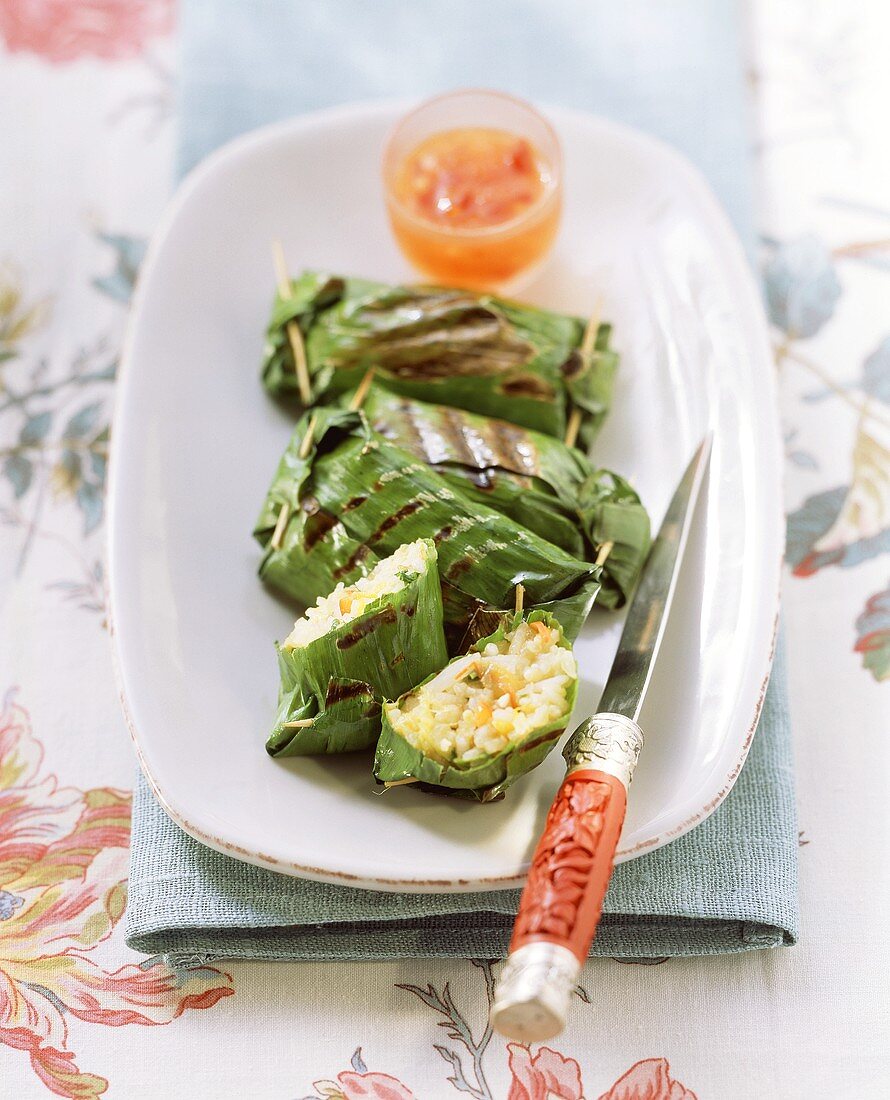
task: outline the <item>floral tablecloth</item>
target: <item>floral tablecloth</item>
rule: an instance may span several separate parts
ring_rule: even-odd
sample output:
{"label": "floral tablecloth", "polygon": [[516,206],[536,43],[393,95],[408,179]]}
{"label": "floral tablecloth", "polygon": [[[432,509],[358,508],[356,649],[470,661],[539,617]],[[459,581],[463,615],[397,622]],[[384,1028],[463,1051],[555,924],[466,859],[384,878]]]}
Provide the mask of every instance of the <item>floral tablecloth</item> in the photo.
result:
{"label": "floral tablecloth", "polygon": [[890,1083],[887,812],[890,652],[890,147],[886,139],[888,11],[879,2],[757,1],[749,9],[764,277],[781,386],[787,457],[788,548],[785,605],[801,822],[802,940],[795,949],[714,959],[589,963],[571,1028],[555,1043],[530,1049],[495,1038],[485,1022],[494,978],[487,962],[233,966],[175,973],[159,960],[134,957],[121,940],[133,761],[113,685],[104,612],[103,493],[115,374],[127,305],[143,250],[171,188],[176,58],[173,0],[0,0],[0,570],[0,1096],[7,1097],[241,1097],[405,1100],[467,1096],[480,1100],[655,1100],[885,1096]]}

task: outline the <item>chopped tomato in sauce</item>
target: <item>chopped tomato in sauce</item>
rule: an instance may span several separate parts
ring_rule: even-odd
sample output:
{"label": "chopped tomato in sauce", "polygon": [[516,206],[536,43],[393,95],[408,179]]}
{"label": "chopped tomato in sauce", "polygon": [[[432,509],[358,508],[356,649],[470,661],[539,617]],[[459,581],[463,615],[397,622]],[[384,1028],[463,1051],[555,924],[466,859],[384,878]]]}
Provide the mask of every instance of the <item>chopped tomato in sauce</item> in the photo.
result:
{"label": "chopped tomato in sauce", "polygon": [[396,189],[399,198],[415,215],[440,226],[468,229],[498,225],[518,217],[541,198],[549,183],[548,170],[529,141],[515,134],[491,128],[463,128],[436,133],[421,143],[405,159],[398,174]]}

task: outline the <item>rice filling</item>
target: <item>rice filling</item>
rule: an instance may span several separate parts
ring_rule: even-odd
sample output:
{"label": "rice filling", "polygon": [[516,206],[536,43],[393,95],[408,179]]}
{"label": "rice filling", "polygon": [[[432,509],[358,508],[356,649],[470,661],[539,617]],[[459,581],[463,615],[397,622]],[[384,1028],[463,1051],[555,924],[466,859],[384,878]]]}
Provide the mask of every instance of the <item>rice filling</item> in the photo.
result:
{"label": "rice filling", "polygon": [[571,650],[559,644],[561,632],[541,621],[521,622],[499,642],[489,641],[482,650],[454,661],[425,685],[386,708],[393,730],[428,757],[445,764],[462,765],[508,750],[567,713],[578,667]]}
{"label": "rice filling", "polygon": [[340,583],[326,596],[319,597],[315,604],[308,608],[304,616],[296,621],[292,631],[282,644],[282,648],[298,649],[303,648],[332,630],[361,616],[369,606],[382,597],[399,592],[405,585],[407,580],[423,573],[431,558],[431,549],[428,540],[419,540],[401,545],[393,554],[377,563],[368,575],[348,585]]}

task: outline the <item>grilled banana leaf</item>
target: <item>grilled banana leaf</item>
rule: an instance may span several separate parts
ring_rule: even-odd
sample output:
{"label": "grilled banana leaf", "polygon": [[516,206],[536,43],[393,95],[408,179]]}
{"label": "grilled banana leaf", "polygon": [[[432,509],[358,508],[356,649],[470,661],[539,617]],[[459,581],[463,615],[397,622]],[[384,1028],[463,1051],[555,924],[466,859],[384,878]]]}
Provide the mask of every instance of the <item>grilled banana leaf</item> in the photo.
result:
{"label": "grilled banana leaf", "polygon": [[296,369],[286,327],[289,321],[298,323],[305,343],[313,404],[327,404],[356,386],[369,367],[375,367],[378,382],[395,393],[505,419],[562,439],[573,407],[581,412],[578,446],[588,448],[608,411],[619,357],[610,347],[610,325],[599,325],[593,353],[583,356],[580,349],[585,325],[581,320],[470,291],[431,287],[397,287],[308,271],[292,282],[289,297],[276,296],[267,333],[262,373],[265,388],[275,396],[295,396],[298,392]]}
{"label": "grilled banana leaf", "polygon": [[[521,740],[510,743],[498,751],[467,761],[440,751],[425,751],[411,743],[396,727],[399,723],[399,712],[411,697],[417,697],[448,677],[449,671],[467,662],[467,656],[456,658],[442,674],[436,674],[394,702],[383,704],[382,730],[375,754],[374,773],[379,783],[399,783],[414,778],[422,790],[486,802],[498,799],[515,780],[539,765],[555,746],[564,730],[575,703],[577,692],[577,669],[566,690],[561,693],[561,705],[557,716],[534,726]],[[477,642],[473,649],[481,654],[491,642],[501,648],[521,623],[541,623],[558,633],[557,647],[572,651],[555,618],[543,612],[533,612],[525,616],[502,616],[500,624],[495,632]],[[440,724],[433,735],[434,745],[446,728]]]}
{"label": "grilled banana leaf", "polygon": [[[381,704],[378,695],[367,681],[333,677],[321,698],[299,686],[281,694],[275,724],[266,744],[266,750],[272,757],[342,753],[368,747],[374,744],[381,727]],[[295,727],[293,723],[311,720],[313,724],[305,728]]]}
{"label": "grilled banana leaf", "polygon": [[350,583],[403,543],[430,536],[437,546],[446,627],[452,652],[474,640],[485,615],[512,606],[516,584],[524,585],[527,606],[549,610],[558,618],[568,638],[575,638],[601,588],[602,568],[575,557],[502,514],[464,495],[428,466],[374,432],[363,413],[329,408],[315,410],[311,447],[303,447],[310,417],[300,421],[281,461],[253,532],[265,551],[259,575],[276,590],[307,604],[339,582]]}
{"label": "grilled banana leaf", "polygon": [[375,431],[428,464],[462,494],[511,518],[576,557],[594,561],[605,543],[613,544],[604,564],[599,606],[620,608],[629,596],[649,549],[650,533],[648,516],[632,486],[611,471],[595,468],[582,452],[546,435],[500,420],[487,418],[446,406],[436,406],[395,395],[372,385],[362,407]]}
{"label": "grilled banana leaf", "polygon": [[[380,705],[383,700],[396,697],[444,666],[448,658],[443,627],[443,614],[435,545],[427,538],[414,545],[417,567],[399,574],[399,588],[373,597],[357,616],[333,620],[325,632],[302,644],[293,637],[277,648],[281,681],[278,716],[266,747],[271,756],[285,756],[352,751],[374,745],[380,730]],[[311,721],[311,725],[296,724]]]}

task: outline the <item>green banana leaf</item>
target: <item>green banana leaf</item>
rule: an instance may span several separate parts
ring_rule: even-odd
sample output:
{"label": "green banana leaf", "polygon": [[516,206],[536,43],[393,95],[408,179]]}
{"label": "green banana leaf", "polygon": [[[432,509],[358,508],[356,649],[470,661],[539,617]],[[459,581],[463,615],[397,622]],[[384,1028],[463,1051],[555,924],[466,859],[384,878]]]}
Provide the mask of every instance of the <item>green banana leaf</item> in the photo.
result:
{"label": "green banana leaf", "polygon": [[[405,574],[403,586],[396,592],[379,596],[358,616],[344,623],[334,624],[328,632],[302,647],[277,646],[281,684],[278,714],[266,747],[271,756],[288,756],[351,751],[372,746],[380,733],[380,702],[398,696],[443,667],[448,660],[443,625],[443,613],[435,545],[426,538],[427,563],[422,573]],[[311,719],[312,725],[298,728],[287,723]]]}
{"label": "green banana leaf", "polygon": [[[372,746],[379,735],[381,724],[381,703],[373,688],[367,682],[333,677],[321,702],[315,695],[306,696],[302,688],[297,687],[281,695],[274,727],[266,743],[266,750],[272,757],[342,753]],[[287,723],[312,719],[312,727],[294,728]]]}
{"label": "green banana leaf", "polygon": [[605,542],[613,545],[604,563],[599,605],[610,609],[622,606],[629,596],[648,552],[650,537],[649,516],[629,483],[610,471],[595,468],[584,454],[556,439],[501,420],[487,418],[446,406],[437,406],[394,395],[377,386],[371,386],[362,407],[375,431],[425,462],[466,497],[497,510],[576,557],[593,561]]}
{"label": "green banana leaf", "polygon": [[452,653],[479,636],[476,624],[480,614],[512,607],[517,584],[525,586],[526,607],[540,607],[557,616],[567,637],[575,638],[601,588],[602,568],[573,556],[495,510],[464,496],[431,468],[373,431],[364,414],[331,407],[315,410],[312,443],[303,457],[301,447],[308,425],[308,415],[299,423],[280,463],[253,533],[265,551],[259,571],[265,583],[307,605],[341,581],[348,583],[371,570],[376,562],[405,542],[428,536],[436,542],[447,635]]}
{"label": "green banana leaf", "polygon": [[[577,679],[572,683],[564,712],[559,718],[538,728],[524,740],[493,755],[464,764],[439,762],[412,745],[393,728],[389,711],[403,701],[383,703],[382,729],[375,754],[374,775],[379,783],[396,783],[411,778],[416,779],[421,790],[487,802],[501,798],[504,792],[517,778],[537,767],[555,746],[564,730],[576,701]],[[494,633],[478,641],[474,647],[480,653],[489,642],[499,642],[518,625],[524,616],[526,622],[542,621],[552,628],[560,624],[547,612],[535,611],[526,615],[504,616]],[[430,677],[412,691],[420,691],[434,676]],[[562,636],[558,644],[565,648],[572,648]]]}
{"label": "green banana leaf", "polygon": [[356,387],[370,366],[376,367],[376,380],[391,391],[430,402],[449,405],[501,418],[563,439],[573,406],[582,413],[577,445],[588,448],[608,412],[619,357],[610,347],[611,325],[599,325],[593,353],[583,357],[580,350],[585,324],[579,319],[464,290],[432,287],[391,287],[384,284],[307,271],[292,283],[290,296],[276,295],[268,328],[262,371],[263,384],[272,395],[294,397],[298,391],[295,363],[287,333],[287,322],[296,321],[304,338],[313,404],[326,404]]}

